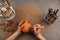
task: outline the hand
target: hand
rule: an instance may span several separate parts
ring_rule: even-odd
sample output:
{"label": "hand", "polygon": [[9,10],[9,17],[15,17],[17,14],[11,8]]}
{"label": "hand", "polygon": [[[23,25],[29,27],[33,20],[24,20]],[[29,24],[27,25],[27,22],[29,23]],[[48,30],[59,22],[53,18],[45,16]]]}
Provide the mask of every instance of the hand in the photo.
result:
{"label": "hand", "polygon": [[34,33],[37,37],[38,38],[42,40],[46,40],[42,35],[40,32],[41,32],[41,30],[45,27],[38,24],[37,24],[33,26],[34,28]]}
{"label": "hand", "polygon": [[34,33],[36,36],[40,34],[41,30],[45,27],[40,25],[41,24],[37,24],[33,26],[34,28]]}
{"label": "hand", "polygon": [[20,22],[17,29],[17,32],[21,33],[21,31],[24,26],[24,25],[25,24],[21,25],[21,22]]}

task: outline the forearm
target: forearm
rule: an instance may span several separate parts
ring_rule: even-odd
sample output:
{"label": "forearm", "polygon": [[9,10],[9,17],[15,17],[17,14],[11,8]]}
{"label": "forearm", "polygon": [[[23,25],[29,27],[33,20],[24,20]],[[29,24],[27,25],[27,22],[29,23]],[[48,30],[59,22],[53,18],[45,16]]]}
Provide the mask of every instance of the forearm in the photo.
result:
{"label": "forearm", "polygon": [[39,38],[39,40],[47,40],[40,34],[36,36],[38,37],[36,38]]}
{"label": "forearm", "polygon": [[5,40],[14,40],[20,33],[16,31],[15,33],[14,33],[8,38]]}

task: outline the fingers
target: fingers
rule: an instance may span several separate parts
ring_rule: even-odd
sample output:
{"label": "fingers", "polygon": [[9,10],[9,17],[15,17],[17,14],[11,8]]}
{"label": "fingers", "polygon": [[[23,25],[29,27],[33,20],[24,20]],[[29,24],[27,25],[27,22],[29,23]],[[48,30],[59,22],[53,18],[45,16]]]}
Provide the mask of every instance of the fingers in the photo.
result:
{"label": "fingers", "polygon": [[37,25],[34,25],[34,29],[36,27],[37,28],[41,28],[39,24],[35,24]]}
{"label": "fingers", "polygon": [[26,22],[24,20],[20,22],[19,25],[20,26],[21,26]]}
{"label": "fingers", "polygon": [[17,32],[22,32],[20,31],[24,28],[24,24],[22,25],[19,23],[17,30]]}
{"label": "fingers", "polygon": [[39,24],[35,24],[37,25],[34,25],[34,29],[36,30],[40,29],[40,25]]}
{"label": "fingers", "polygon": [[34,31],[36,32],[38,32],[42,29],[35,27],[34,27]]}
{"label": "fingers", "polygon": [[43,29],[45,27],[40,25],[41,24],[37,24],[33,26],[40,29]]}
{"label": "fingers", "polygon": [[36,32],[36,27],[34,27],[34,32]]}
{"label": "fingers", "polygon": [[45,26],[41,26],[43,30],[44,27]]}
{"label": "fingers", "polygon": [[24,27],[25,21],[21,21],[18,26],[19,29],[23,29]]}
{"label": "fingers", "polygon": [[22,26],[19,27],[22,29],[24,28],[24,23]]}
{"label": "fingers", "polygon": [[44,26],[39,25],[41,24],[37,24],[33,26],[34,32],[35,34],[39,34],[44,27]]}
{"label": "fingers", "polygon": [[19,26],[21,25],[18,25],[18,28],[23,29],[24,27],[24,23],[23,25]]}

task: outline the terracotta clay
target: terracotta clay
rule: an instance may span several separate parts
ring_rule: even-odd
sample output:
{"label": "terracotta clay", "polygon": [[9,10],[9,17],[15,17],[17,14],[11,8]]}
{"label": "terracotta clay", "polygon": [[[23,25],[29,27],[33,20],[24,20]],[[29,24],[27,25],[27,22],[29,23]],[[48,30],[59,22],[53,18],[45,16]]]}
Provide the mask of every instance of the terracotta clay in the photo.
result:
{"label": "terracotta clay", "polygon": [[23,29],[22,27],[22,32],[26,33],[30,31],[31,27],[31,25],[27,20],[23,20],[19,23],[22,24],[20,26],[24,25]]}

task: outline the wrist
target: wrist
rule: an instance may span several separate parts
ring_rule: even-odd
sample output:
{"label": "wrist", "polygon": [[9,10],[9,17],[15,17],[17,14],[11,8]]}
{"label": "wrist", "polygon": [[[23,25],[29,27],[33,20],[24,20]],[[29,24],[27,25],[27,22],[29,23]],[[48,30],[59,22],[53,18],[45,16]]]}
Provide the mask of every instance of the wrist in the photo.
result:
{"label": "wrist", "polygon": [[40,34],[38,34],[37,37],[38,39],[43,40],[47,40]]}
{"label": "wrist", "polygon": [[38,37],[36,38],[40,38],[40,34],[35,35]]}
{"label": "wrist", "polygon": [[22,32],[18,30],[15,32],[20,33]]}

